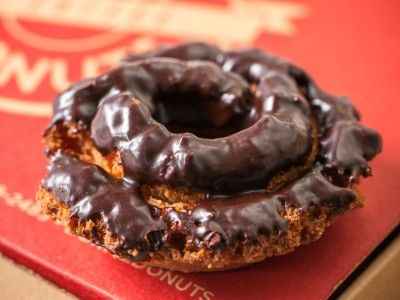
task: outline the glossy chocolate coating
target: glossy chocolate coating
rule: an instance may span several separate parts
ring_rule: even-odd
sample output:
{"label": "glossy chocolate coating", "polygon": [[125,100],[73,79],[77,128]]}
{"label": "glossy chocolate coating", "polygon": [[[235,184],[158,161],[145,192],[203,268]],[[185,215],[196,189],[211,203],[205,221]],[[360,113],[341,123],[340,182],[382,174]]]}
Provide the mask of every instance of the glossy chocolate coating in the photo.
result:
{"label": "glossy chocolate coating", "polygon": [[[308,75],[298,67],[256,49],[226,52],[202,43],[191,43],[172,47],[166,47],[140,55],[128,57],[126,63],[103,75],[77,83],[57,98],[52,125],[58,122],[73,121],[86,124],[97,147],[105,153],[116,149],[120,150],[125,177],[121,182],[113,179],[98,167],[92,166],[59,152],[54,156],[44,186],[72,208],[73,215],[84,221],[101,216],[107,228],[123,242],[123,249],[139,248],[138,260],[145,258],[147,253],[168,245],[170,229],[177,228],[198,246],[216,248],[240,242],[254,242],[261,233],[285,233],[287,224],[280,214],[283,204],[306,210],[310,205],[327,207],[336,211],[344,210],[357,196],[348,187],[349,181],[371,174],[366,160],[372,159],[381,149],[381,139],[376,132],[360,125],[358,114],[347,99],[328,95],[319,89]],[[204,191],[208,197],[191,211],[159,210],[146,204],[139,192],[140,185],[146,183],[164,183]],[[317,119],[320,144],[319,156],[312,170],[272,195],[263,192],[272,176],[280,171],[303,163],[310,152],[312,143],[311,126],[313,117]],[[237,132],[218,138],[201,138],[189,132],[173,133],[163,125],[176,122],[185,127],[206,127],[217,130],[235,128]]]}
{"label": "glossy chocolate coating", "polygon": [[169,240],[167,228],[178,227],[180,233],[187,234],[198,247],[222,248],[239,240],[247,242],[256,242],[259,234],[268,234],[272,233],[283,234],[287,228],[287,221],[279,214],[284,204],[307,210],[310,205],[319,206],[340,210],[346,207],[356,198],[356,194],[350,189],[336,186],[320,174],[321,167],[315,168],[308,173],[277,193],[269,194],[262,191],[256,191],[239,195],[220,197],[211,196],[199,204],[191,212],[185,211],[178,212],[173,209],[168,209],[162,213],[158,208],[148,205],[142,198],[138,187],[123,180],[118,181],[114,179],[99,167],[79,160],[67,154],[58,151],[53,157],[48,169],[49,175],[43,183],[44,188],[52,192],[56,198],[68,205],[71,209],[72,217],[77,217],[81,220],[91,220],[102,218],[107,229],[118,237],[123,243],[116,251],[125,251],[131,249],[136,249],[140,252],[136,257],[137,261],[146,258],[149,251],[154,251],[168,245]]}
{"label": "glossy chocolate coating", "polygon": [[123,243],[117,250],[125,250],[135,248],[139,250],[138,260],[144,258],[149,251],[157,250],[162,244],[164,236],[163,232],[167,229],[167,225],[160,217],[159,209],[148,205],[143,199],[138,188],[121,181],[117,181],[109,176],[106,172],[97,166],[84,163],[73,157],[58,151],[54,156],[48,168],[48,176],[42,185],[51,192],[61,201],[68,205],[71,209],[71,217],[76,217],[80,220],[93,220],[102,218],[107,229],[117,235]]}
{"label": "glossy chocolate coating", "polygon": [[[91,124],[91,134],[97,147],[106,152],[119,149],[126,176],[138,183],[168,183],[173,185],[201,189],[209,192],[228,193],[265,188],[273,174],[286,167],[301,163],[310,150],[312,141],[310,115],[308,104],[301,94],[297,92],[294,83],[274,71],[265,76],[259,86],[259,95],[256,99],[252,110],[247,109],[245,97],[250,95],[247,84],[235,76],[230,76],[215,66],[198,62],[191,63],[162,59],[154,59],[147,61],[123,66],[118,69],[125,74],[125,82],[132,82],[130,74],[135,74],[135,82],[151,78],[153,82],[160,83],[161,87],[154,84],[150,90],[141,89],[141,93],[146,96],[146,102],[132,101],[132,94],[136,94],[137,86],[129,85],[129,93],[124,92],[104,97]],[[150,107],[155,107],[156,100],[152,96],[158,92],[168,99],[171,92],[183,94],[189,89],[191,94],[196,94],[195,87],[202,90],[196,100],[200,102],[213,101],[212,105],[204,103],[212,113],[207,113],[213,126],[231,122],[231,119],[248,113],[242,121],[253,125],[224,138],[210,139],[200,138],[188,132],[177,134],[169,132],[165,126],[153,119],[146,103],[150,103]],[[158,78],[161,74],[168,77],[168,81]],[[174,102],[176,106],[185,105]]]}

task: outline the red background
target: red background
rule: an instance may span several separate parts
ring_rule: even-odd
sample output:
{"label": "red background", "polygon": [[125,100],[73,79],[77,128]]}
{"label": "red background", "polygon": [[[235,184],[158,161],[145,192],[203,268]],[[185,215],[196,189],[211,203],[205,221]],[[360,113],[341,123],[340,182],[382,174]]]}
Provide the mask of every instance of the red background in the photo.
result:
{"label": "red background", "polygon": [[[310,17],[295,22],[298,27],[297,35],[291,38],[264,33],[259,35],[255,44],[281,56],[288,58],[306,69],[322,87],[333,93],[343,93],[350,97],[361,113],[363,123],[378,130],[383,135],[383,151],[371,164],[374,176],[362,182],[362,190],[367,200],[365,208],[346,215],[330,228],[320,240],[310,245],[301,247],[290,255],[272,258],[257,265],[234,271],[210,274],[182,275],[186,283],[190,281],[212,292],[216,299],[248,298],[257,299],[273,298],[290,299],[325,298],[348,275],[399,222],[400,214],[398,179],[400,175],[399,139],[397,122],[400,115],[400,106],[398,102],[398,89],[400,74],[400,24],[398,16],[400,3],[395,1],[308,1],[311,11]],[[109,255],[64,233],[62,228],[51,222],[40,222],[15,207],[10,207],[0,197],[0,251],[33,269],[68,290],[82,297],[91,298],[152,299],[156,297],[162,299],[201,299],[202,291],[191,297],[188,291],[181,292],[154,276],[149,276],[145,269],[137,269],[114,259]],[[32,199],[45,170],[45,160],[40,140],[41,134],[48,122],[48,118],[32,118],[0,112],[0,183],[5,184],[10,192],[20,192],[25,196]],[[8,36],[0,26],[0,39],[5,42],[14,50],[21,49],[30,59],[50,54],[31,49]],[[12,82],[7,87],[1,87],[0,93],[5,96],[18,95]],[[36,91],[44,101],[50,101],[51,93],[43,88]],[[72,63],[80,57],[69,55],[68,59]],[[35,26],[51,27],[49,23]]]}

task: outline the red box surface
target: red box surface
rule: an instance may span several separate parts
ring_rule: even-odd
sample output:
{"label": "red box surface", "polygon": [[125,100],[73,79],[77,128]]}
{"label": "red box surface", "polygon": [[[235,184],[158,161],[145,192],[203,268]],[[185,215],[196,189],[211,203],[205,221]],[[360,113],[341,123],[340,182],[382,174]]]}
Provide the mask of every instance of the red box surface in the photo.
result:
{"label": "red box surface", "polygon": [[[400,73],[400,26],[398,18],[400,4],[395,1],[286,1],[238,0],[112,1],[78,1],[67,0],[45,1],[0,1],[0,251],[82,298],[155,299],[221,299],[250,298],[254,299],[325,298],[374,248],[399,223],[400,213],[398,180],[400,173],[399,139],[397,122],[400,112],[397,96]],[[46,219],[34,203],[34,194],[45,171],[45,158],[40,140],[42,132],[50,119],[52,98],[72,81],[101,72],[114,64],[126,50],[138,51],[165,42],[174,42],[192,39],[203,39],[228,47],[248,46],[255,45],[287,58],[305,68],[322,87],[335,94],[342,93],[350,97],[362,116],[363,123],[378,130],[383,135],[383,151],[372,163],[373,177],[363,182],[361,188],[366,198],[366,207],[346,215],[331,227],[320,240],[310,245],[301,247],[289,255],[273,258],[253,266],[229,272],[190,275],[170,272],[156,268],[147,268],[140,264],[131,265],[114,259],[108,254],[63,232],[63,228]]]}

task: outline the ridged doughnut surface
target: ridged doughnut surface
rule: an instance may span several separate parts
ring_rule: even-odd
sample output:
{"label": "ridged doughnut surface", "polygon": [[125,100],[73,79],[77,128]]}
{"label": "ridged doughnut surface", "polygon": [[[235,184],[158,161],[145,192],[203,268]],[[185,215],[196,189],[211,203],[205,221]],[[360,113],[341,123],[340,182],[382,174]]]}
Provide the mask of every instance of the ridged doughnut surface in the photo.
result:
{"label": "ridged doughnut surface", "polygon": [[202,271],[228,269],[259,261],[269,256],[283,254],[302,244],[316,240],[333,220],[344,212],[362,204],[363,200],[356,188],[360,177],[371,175],[367,162],[381,150],[381,139],[376,132],[361,125],[358,114],[347,98],[331,96],[321,90],[305,72],[294,65],[255,49],[226,52],[204,43],[189,43],[171,47],[164,47],[148,53],[128,56],[120,66],[98,77],[77,82],[56,98],[53,119],[45,134],[45,142],[50,160],[47,174],[38,193],[38,198],[48,215],[66,222],[73,233],[86,237],[121,257],[183,271]]}

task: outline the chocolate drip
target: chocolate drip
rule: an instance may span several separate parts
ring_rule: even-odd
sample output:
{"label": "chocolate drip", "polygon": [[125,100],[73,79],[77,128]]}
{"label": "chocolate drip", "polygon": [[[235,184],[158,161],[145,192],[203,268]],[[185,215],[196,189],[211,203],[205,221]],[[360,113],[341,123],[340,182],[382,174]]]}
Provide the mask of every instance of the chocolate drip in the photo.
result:
{"label": "chocolate drip", "polygon": [[44,181],[43,186],[71,208],[72,216],[84,220],[102,219],[107,229],[113,233],[122,241],[122,245],[114,251],[124,251],[135,248],[138,252],[134,259],[140,260],[145,259],[151,251],[157,250],[168,244],[170,237],[168,228],[177,226],[181,232],[189,235],[194,243],[199,247],[212,247],[223,248],[233,244],[239,240],[243,242],[254,243],[259,235],[273,233],[284,234],[288,226],[287,221],[280,215],[283,205],[289,205],[306,210],[312,205],[338,209],[344,208],[354,201],[356,195],[351,189],[338,187],[331,183],[321,175],[320,168],[316,168],[281,191],[272,195],[259,191],[250,192],[239,195],[206,199],[190,212],[180,212],[170,209],[163,213],[158,209],[146,204],[142,199],[136,185],[122,180],[117,181],[97,166],[86,163],[61,152],[57,152],[52,159],[48,169],[49,175]]}
{"label": "chocolate drip", "polygon": [[319,157],[325,168],[336,177],[341,184],[347,184],[351,181],[357,181],[359,176],[368,176],[372,174],[367,162],[381,151],[382,141],[380,136],[375,130],[365,127],[359,123],[360,116],[347,97],[336,97],[329,95],[321,90],[308,75],[297,67],[291,65],[289,73],[294,77],[298,84],[306,88],[306,95],[310,102],[318,118],[321,147]]}
{"label": "chocolate drip", "polygon": [[[121,155],[125,178],[119,182],[98,168],[58,152],[52,160],[44,187],[71,208],[73,215],[82,220],[101,218],[108,230],[121,240],[123,249],[137,249],[140,254],[137,259],[144,259],[148,253],[166,245],[171,237],[167,233],[178,230],[199,247],[220,248],[239,242],[255,242],[259,234],[285,234],[288,225],[281,213],[283,206],[288,205],[305,211],[314,206],[340,211],[346,209],[357,197],[349,187],[349,181],[371,174],[366,160],[372,159],[381,149],[381,139],[376,132],[358,123],[359,115],[347,99],[328,95],[318,88],[309,76],[301,69],[287,62],[255,49],[225,52],[202,43],[191,43],[172,47],[167,47],[143,54],[127,57],[129,62],[97,78],[83,81],[73,86],[56,99],[55,111],[52,123],[70,121],[80,122],[90,127],[92,137],[97,147],[105,153],[118,148]],[[207,191],[207,198],[190,211],[160,210],[145,203],[138,189],[143,183],[166,183]],[[263,191],[273,175],[280,171],[304,162],[311,149],[311,117],[317,119],[320,145],[318,161],[306,174],[271,195]],[[193,126],[231,132],[229,136],[210,139],[201,138],[183,130]],[[179,123],[184,132],[174,133],[166,129],[170,123]],[[232,128],[236,128],[239,132],[231,133]]]}
{"label": "chocolate drip", "polygon": [[55,197],[69,206],[71,210],[71,217],[77,217],[80,221],[97,220],[102,220],[107,230],[118,236],[122,243],[115,251],[121,251],[135,248],[139,253],[136,258],[140,260],[145,259],[149,251],[159,250],[164,241],[164,233],[167,226],[161,218],[160,210],[147,204],[143,199],[137,186],[121,181],[116,181],[103,170],[97,166],[86,163],[59,151],[52,158],[48,168],[48,176],[42,184],[45,188],[53,193]]}
{"label": "chocolate drip", "polygon": [[261,191],[248,193],[224,198],[209,199],[200,203],[189,216],[185,213],[181,213],[171,210],[167,215],[168,222],[178,223],[193,240],[196,245],[200,247],[204,246],[211,247],[234,244],[238,240],[251,243],[256,242],[260,234],[269,234],[273,233],[284,234],[288,225],[281,213],[282,208],[285,204],[306,210],[312,205],[328,207],[337,209],[346,207],[355,200],[356,196],[352,190],[335,186],[322,176],[318,167],[281,191],[271,195]]}

